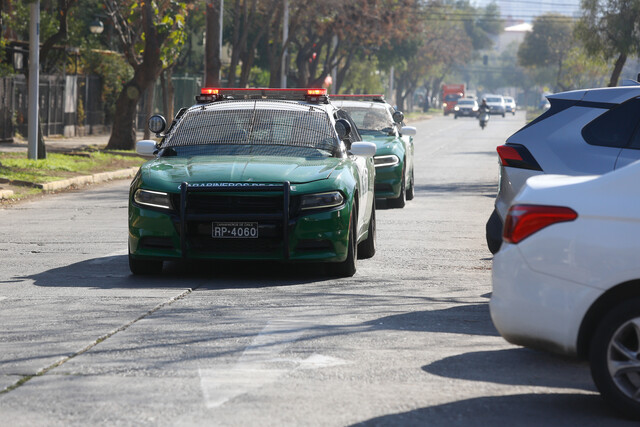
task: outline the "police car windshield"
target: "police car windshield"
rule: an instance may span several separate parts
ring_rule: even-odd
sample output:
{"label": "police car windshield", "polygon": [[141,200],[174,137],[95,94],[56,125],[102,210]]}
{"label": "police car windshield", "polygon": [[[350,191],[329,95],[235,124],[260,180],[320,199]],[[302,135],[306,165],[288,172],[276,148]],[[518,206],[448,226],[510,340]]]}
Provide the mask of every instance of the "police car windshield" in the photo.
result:
{"label": "police car windshield", "polygon": [[391,117],[387,110],[385,104],[375,104],[369,107],[357,107],[344,105],[340,106],[343,110],[347,111],[355,123],[358,129],[362,135],[388,135],[394,131],[394,125]]}
{"label": "police car windshield", "polygon": [[315,157],[332,155],[340,150],[339,141],[326,111],[316,106],[290,102],[278,102],[271,100],[224,101],[209,105],[192,107],[172,129],[163,142],[161,148],[169,148],[178,155],[232,155],[239,154]]}

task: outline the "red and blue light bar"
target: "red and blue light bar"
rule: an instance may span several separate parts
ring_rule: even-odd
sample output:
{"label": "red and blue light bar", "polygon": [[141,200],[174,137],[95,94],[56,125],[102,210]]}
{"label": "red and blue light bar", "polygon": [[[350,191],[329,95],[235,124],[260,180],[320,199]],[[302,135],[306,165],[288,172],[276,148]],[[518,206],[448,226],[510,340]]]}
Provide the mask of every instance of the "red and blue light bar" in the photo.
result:
{"label": "red and blue light bar", "polygon": [[215,102],[226,98],[237,99],[271,99],[294,100],[300,100],[314,102],[322,102],[327,100],[327,88],[214,88],[206,87],[201,89],[201,94],[195,98],[199,102]]}

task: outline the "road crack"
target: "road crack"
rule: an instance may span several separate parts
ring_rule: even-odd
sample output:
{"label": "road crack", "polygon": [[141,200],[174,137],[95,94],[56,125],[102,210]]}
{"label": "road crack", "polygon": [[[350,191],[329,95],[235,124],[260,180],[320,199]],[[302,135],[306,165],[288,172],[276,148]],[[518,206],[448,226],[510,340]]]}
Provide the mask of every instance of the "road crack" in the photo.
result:
{"label": "road crack", "polygon": [[54,369],[62,365],[76,357],[85,353],[116,334],[124,331],[139,321],[153,314],[157,311],[172,304],[177,301],[183,299],[199,287],[197,286],[186,290],[181,294],[159,304],[150,310],[131,321],[101,336],[85,347],[40,370],[33,374],[25,375],[15,383],[7,387],[0,391],[0,395],[6,394],[20,387],[33,378],[42,376]]}

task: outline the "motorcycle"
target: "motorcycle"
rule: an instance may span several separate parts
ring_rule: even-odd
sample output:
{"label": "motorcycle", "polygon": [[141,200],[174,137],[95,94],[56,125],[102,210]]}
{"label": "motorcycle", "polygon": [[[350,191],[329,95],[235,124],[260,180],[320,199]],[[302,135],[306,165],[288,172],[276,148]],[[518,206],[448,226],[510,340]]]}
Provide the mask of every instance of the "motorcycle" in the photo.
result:
{"label": "motorcycle", "polygon": [[489,113],[487,112],[483,112],[478,115],[478,117],[479,123],[481,128],[484,129],[487,124],[489,120]]}

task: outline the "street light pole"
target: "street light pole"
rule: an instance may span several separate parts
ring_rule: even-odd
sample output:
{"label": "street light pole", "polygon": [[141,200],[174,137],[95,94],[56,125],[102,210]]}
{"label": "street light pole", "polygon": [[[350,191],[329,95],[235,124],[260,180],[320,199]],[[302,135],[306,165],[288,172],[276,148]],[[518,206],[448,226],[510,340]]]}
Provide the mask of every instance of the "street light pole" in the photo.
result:
{"label": "street light pole", "polygon": [[[219,74],[218,81],[221,82],[222,76],[222,66],[223,32],[223,26],[224,4],[224,0],[220,0],[219,21],[219,65],[220,63],[219,70]],[[221,86],[221,83],[218,84]]]}
{"label": "street light pole", "polygon": [[39,44],[40,10],[40,2],[37,0],[30,4],[30,34],[29,57],[29,71],[28,94],[28,158],[34,160],[38,158],[38,127],[39,117],[38,113],[39,85]]}

